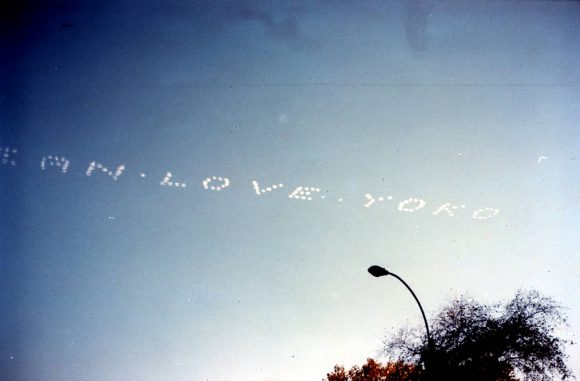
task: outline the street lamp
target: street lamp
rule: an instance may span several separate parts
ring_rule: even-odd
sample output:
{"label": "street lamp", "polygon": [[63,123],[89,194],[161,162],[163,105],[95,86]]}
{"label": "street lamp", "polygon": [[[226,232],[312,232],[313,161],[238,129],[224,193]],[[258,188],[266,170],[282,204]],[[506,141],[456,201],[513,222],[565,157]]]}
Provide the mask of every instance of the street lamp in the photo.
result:
{"label": "street lamp", "polygon": [[[414,298],[418,305],[422,315],[426,329],[428,345],[428,351],[429,353],[426,359],[428,361],[430,356],[433,352],[433,344],[431,340],[429,328],[427,320],[423,309],[417,297],[413,291],[410,287],[402,278],[395,274],[379,266],[374,265],[374,266],[369,267],[368,272],[375,277],[387,276],[389,275],[394,277],[404,284]],[[427,365],[426,363],[426,367],[429,368]]]}

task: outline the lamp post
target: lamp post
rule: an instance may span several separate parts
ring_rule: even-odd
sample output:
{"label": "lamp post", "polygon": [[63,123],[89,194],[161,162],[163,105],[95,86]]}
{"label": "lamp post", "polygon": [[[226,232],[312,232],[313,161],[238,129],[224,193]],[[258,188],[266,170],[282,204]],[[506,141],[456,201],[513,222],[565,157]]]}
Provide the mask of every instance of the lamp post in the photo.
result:
{"label": "lamp post", "polygon": [[414,298],[418,305],[422,315],[424,322],[426,330],[428,345],[428,353],[425,363],[427,374],[430,370],[430,365],[427,364],[430,357],[433,352],[433,344],[431,339],[430,334],[428,323],[423,309],[419,300],[411,288],[402,278],[395,274],[386,270],[387,269],[375,265],[368,268],[368,272],[375,277],[387,276],[389,275],[394,277],[400,281],[407,288]]}

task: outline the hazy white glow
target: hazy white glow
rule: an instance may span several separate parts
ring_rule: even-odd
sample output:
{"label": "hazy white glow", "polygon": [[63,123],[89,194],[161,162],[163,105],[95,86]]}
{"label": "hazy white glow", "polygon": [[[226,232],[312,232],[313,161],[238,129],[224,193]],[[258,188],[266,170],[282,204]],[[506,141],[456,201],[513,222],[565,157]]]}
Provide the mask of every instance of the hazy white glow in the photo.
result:
{"label": "hazy white glow", "polygon": [[63,157],[48,155],[49,156],[44,156],[40,164],[41,169],[45,171],[47,162],[49,166],[52,166],[61,167],[61,169],[62,173],[66,173],[68,169],[69,164],[70,164],[69,160]]}
{"label": "hazy white glow", "polygon": [[[164,178],[160,183],[161,186],[177,187],[181,187],[184,188],[187,186],[185,182],[176,182],[172,181],[172,177],[173,177],[171,172],[167,172]],[[143,173],[141,177],[144,177]]]}
{"label": "hazy white glow", "polygon": [[269,187],[264,188],[260,188],[259,184],[256,180],[252,181],[253,188],[257,195],[260,195],[264,193],[270,192],[272,191],[283,187],[282,183],[272,185]]}
{"label": "hazy white glow", "polygon": [[472,215],[473,220],[474,219],[485,220],[491,218],[495,216],[499,213],[500,210],[496,208],[481,208],[476,210],[475,210]]}
{"label": "hazy white glow", "polygon": [[[410,198],[408,199],[403,201],[399,203],[398,208],[399,211],[412,213],[421,209],[427,204],[424,200],[415,198]],[[414,206],[408,207],[409,204],[414,204]]]}
{"label": "hazy white glow", "polygon": [[16,164],[16,160],[11,158],[11,156],[13,156],[17,153],[17,149],[6,146],[7,147],[1,148],[0,146],[1,161],[3,165],[8,165],[15,166]]}
{"label": "hazy white glow", "polygon": [[[230,179],[221,177],[215,176],[210,177],[212,178],[209,177],[202,181],[204,189],[209,190],[220,191],[225,188],[229,187],[230,183]],[[213,181],[218,181],[222,183],[219,185],[210,185]]]}
{"label": "hazy white glow", "polygon": [[113,172],[102,164],[94,161],[89,164],[89,166],[86,172],[86,176],[91,176],[95,169],[99,169],[104,173],[112,177],[112,179],[116,181],[122,174],[125,169],[125,165],[121,165]]}
{"label": "hazy white glow", "polygon": [[365,194],[365,198],[366,197],[368,201],[367,202],[364,206],[368,208],[373,205],[376,201],[374,197],[370,194]]}
{"label": "hazy white glow", "polygon": [[320,188],[306,187],[304,187],[298,186],[295,190],[288,195],[289,198],[309,201],[313,200],[311,196],[313,192],[320,192]]}
{"label": "hazy white glow", "polygon": [[448,216],[453,217],[458,209],[463,209],[467,206],[463,205],[457,206],[458,205],[453,205],[450,203],[446,203],[444,204],[443,204],[433,212],[433,215],[437,215],[443,212],[447,214]]}

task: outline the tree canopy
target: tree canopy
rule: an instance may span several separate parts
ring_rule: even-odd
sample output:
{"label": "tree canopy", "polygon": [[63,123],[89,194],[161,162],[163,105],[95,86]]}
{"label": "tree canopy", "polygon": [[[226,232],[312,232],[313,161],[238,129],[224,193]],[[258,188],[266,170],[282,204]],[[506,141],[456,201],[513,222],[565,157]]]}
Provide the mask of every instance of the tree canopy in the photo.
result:
{"label": "tree canopy", "polygon": [[341,366],[335,365],[333,372],[327,374],[327,381],[334,381],[393,381],[405,380],[412,381],[419,381],[420,369],[411,364],[406,364],[400,361],[390,362],[384,365],[369,357],[366,363],[360,367],[356,365],[351,368],[348,372]]}
{"label": "tree canopy", "polygon": [[401,361],[417,365],[423,362],[432,379],[447,379],[493,381],[524,380],[531,381],[550,380],[556,377],[563,379],[569,378],[571,373],[565,362],[566,358],[564,349],[566,341],[556,336],[557,329],[567,321],[559,305],[552,299],[541,295],[536,291],[520,291],[506,304],[485,305],[465,296],[454,301],[444,308],[431,322],[431,334],[434,350],[430,352],[423,332],[418,329],[401,330],[395,337],[385,341],[385,352],[395,356]]}
{"label": "tree canopy", "polygon": [[565,340],[556,336],[558,329],[567,322],[561,308],[553,299],[541,295],[536,291],[519,291],[512,300],[504,304],[483,304],[467,297],[461,297],[443,308],[430,323],[432,343],[431,350],[427,342],[424,327],[403,329],[385,341],[384,354],[394,360],[384,365],[370,358],[363,367],[353,366],[348,372],[341,366],[335,366],[334,371],[327,374],[327,381],[383,381],[463,380],[478,381],[544,381],[556,378],[564,380],[573,376],[566,363]]}

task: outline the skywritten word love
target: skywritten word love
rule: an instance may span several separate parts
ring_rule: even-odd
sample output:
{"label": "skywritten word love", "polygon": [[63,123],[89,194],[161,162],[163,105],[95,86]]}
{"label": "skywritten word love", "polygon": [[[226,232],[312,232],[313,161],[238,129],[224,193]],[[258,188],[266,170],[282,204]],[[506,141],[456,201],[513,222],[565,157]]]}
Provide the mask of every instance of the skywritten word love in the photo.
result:
{"label": "skywritten word love", "polygon": [[[362,200],[361,205],[368,209],[387,201],[394,201],[399,212],[410,213],[429,211],[436,216],[454,217],[460,211],[466,209],[466,204],[455,205],[451,203],[444,203],[434,208],[428,208],[425,200],[415,197],[395,201],[393,196],[378,196],[367,193]],[[87,166],[85,174],[88,178],[98,173],[109,177],[116,182],[126,171],[126,166],[122,164],[115,168],[109,167],[100,162],[92,161]],[[289,199],[309,202],[318,199],[325,199],[327,195],[321,194],[321,188],[313,186],[294,186],[287,195]],[[40,170],[45,171],[51,168],[65,174],[69,171],[70,160],[62,156],[50,154],[42,157],[40,161]],[[220,192],[230,187],[231,183],[229,178],[221,176],[211,176],[200,181],[203,189],[212,192]],[[0,147],[0,166],[16,166],[18,151],[15,147]],[[267,186],[262,186],[257,180],[251,180],[251,186],[256,196],[261,196],[273,192],[281,192],[285,186],[281,183],[277,183]],[[492,207],[481,207],[470,210],[472,219],[479,220],[486,220],[497,216],[500,210]],[[185,188],[189,185],[185,182],[175,180],[172,173],[167,171],[159,183],[161,187]],[[146,179],[146,174],[141,172],[139,176]],[[343,202],[343,198],[339,198],[337,202]]]}

